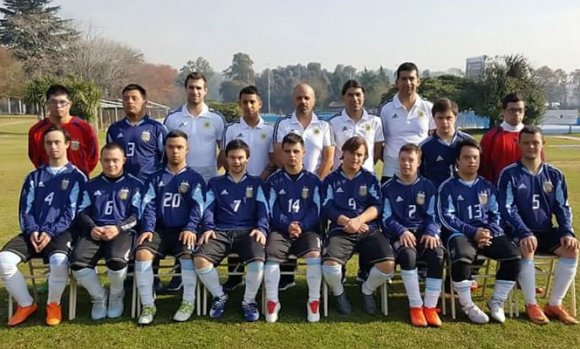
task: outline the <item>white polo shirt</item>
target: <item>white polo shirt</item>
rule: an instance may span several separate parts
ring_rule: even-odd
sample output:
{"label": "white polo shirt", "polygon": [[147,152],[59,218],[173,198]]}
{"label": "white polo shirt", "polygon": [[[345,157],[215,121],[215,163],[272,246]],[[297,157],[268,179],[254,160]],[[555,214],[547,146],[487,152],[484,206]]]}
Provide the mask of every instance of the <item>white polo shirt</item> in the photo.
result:
{"label": "white polo shirt", "polygon": [[383,170],[383,176],[391,177],[398,172],[399,168],[398,159],[398,154],[401,147],[407,143],[413,143],[418,145],[428,137],[428,131],[435,128],[434,121],[432,115],[432,103],[422,99],[418,96],[412,108],[408,110],[401,104],[397,93],[393,99],[380,107],[380,116],[383,126],[385,145],[383,156],[384,165]]}
{"label": "white polo shirt", "polygon": [[250,147],[250,156],[247,167],[247,172],[251,175],[256,176],[260,176],[267,166],[269,162],[269,154],[273,152],[273,126],[266,124],[263,119],[259,116],[259,122],[254,128],[247,124],[243,117],[238,121],[228,124],[225,129],[223,138],[222,149],[225,150],[227,144],[234,139],[241,139]]}
{"label": "white polo shirt", "polygon": [[363,114],[360,120],[356,122],[349,116],[344,108],[342,112],[335,115],[329,119],[336,146],[333,169],[340,167],[342,154],[341,148],[348,139],[354,136],[360,136],[364,138],[367,144],[369,155],[363,166],[363,167],[374,174],[374,144],[378,142],[383,142],[384,138],[381,119],[377,115],[368,114],[366,110],[363,110]]}
{"label": "white polo shirt", "polygon": [[334,142],[329,123],[326,121],[319,119],[317,115],[313,113],[310,124],[305,128],[299,123],[295,111],[289,116],[279,119],[274,126],[274,143],[281,143],[284,137],[290,133],[295,133],[303,137],[305,145],[304,168],[308,171],[314,173],[319,169],[322,158],[322,151],[324,147],[330,146],[334,146]]}
{"label": "white polo shirt", "polygon": [[206,182],[211,178],[217,176],[217,153],[216,144],[221,147],[221,141],[226,123],[224,117],[220,114],[204,104],[201,114],[196,117],[190,114],[185,105],[168,114],[164,121],[165,125],[169,131],[178,130],[185,132],[188,136],[189,150],[187,157],[187,164],[202,176]]}

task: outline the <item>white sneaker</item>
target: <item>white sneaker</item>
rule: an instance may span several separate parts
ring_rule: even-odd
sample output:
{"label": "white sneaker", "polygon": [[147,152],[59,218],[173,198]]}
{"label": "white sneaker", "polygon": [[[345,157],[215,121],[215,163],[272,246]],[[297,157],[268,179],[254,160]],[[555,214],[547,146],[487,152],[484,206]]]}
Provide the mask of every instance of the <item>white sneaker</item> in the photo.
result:
{"label": "white sneaker", "polygon": [[175,314],[173,318],[174,321],[180,322],[184,322],[188,320],[189,320],[193,313],[194,308],[194,304],[190,302],[186,301],[183,301]]}
{"label": "white sneaker", "polygon": [[320,305],[320,301],[321,300],[317,299],[307,303],[307,320],[312,323],[313,322],[319,322],[320,320],[320,314],[319,309]]}
{"label": "white sneaker", "polygon": [[463,310],[470,320],[472,322],[478,324],[485,324],[489,322],[489,317],[480,308],[475,305],[465,308],[463,308]]}
{"label": "white sneaker", "polygon": [[490,311],[491,318],[500,323],[504,324],[506,319],[505,315],[504,306],[504,302],[499,300],[494,299],[490,299],[487,304]]}
{"label": "white sneaker", "polygon": [[107,317],[112,318],[118,318],[123,314],[124,310],[124,297],[125,293],[124,290],[119,294],[115,295],[111,294],[109,296],[108,310]]}
{"label": "white sneaker", "polygon": [[101,320],[107,317],[107,309],[108,293],[106,290],[103,299],[92,299],[91,316],[92,320]]}
{"label": "white sneaker", "polygon": [[273,323],[277,322],[279,314],[281,307],[280,303],[275,301],[269,300],[266,304],[266,313],[265,318],[267,323]]}
{"label": "white sneaker", "polygon": [[153,305],[146,305],[148,306],[143,306],[142,312],[138,320],[138,324],[141,325],[148,325],[152,323],[154,319],[154,317],[156,313],[156,307]]}

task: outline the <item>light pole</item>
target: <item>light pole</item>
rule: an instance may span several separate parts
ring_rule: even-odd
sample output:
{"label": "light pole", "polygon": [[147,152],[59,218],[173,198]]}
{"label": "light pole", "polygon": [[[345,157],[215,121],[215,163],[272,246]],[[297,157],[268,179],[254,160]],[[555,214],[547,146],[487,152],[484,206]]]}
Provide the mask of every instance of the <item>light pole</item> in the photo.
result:
{"label": "light pole", "polygon": [[269,67],[269,63],[267,63],[267,92],[268,96],[267,100],[268,114],[272,113],[271,112],[271,70]]}

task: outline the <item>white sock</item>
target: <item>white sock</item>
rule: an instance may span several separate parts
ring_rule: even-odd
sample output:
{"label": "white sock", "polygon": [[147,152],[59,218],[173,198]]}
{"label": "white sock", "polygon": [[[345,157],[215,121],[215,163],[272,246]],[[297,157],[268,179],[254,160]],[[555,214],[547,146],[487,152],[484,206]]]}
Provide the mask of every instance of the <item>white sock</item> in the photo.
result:
{"label": "white sock", "polygon": [[412,270],[401,270],[401,276],[408,296],[409,302],[409,306],[412,308],[423,307],[423,302],[421,296],[419,286],[418,273],[416,268]]}
{"label": "white sock", "polygon": [[180,258],[181,267],[181,271],[183,287],[183,301],[189,302],[193,304],[195,301],[195,294],[197,282],[197,275],[194,268],[193,261],[191,258]]}
{"label": "white sock", "polygon": [[307,265],[306,268],[306,277],[308,288],[308,303],[320,299],[320,293],[322,277],[321,258],[317,257],[318,258],[306,258],[305,260]]}
{"label": "white sock", "polygon": [[278,295],[278,291],[280,279],[280,263],[276,262],[269,261],[265,263],[264,274],[265,288],[266,300],[278,302],[279,300]]}
{"label": "white sock", "polygon": [[261,285],[264,272],[264,261],[254,261],[247,264],[246,281],[245,290],[243,298],[243,303],[245,304],[254,303],[258,291]]}
{"label": "white sock", "polygon": [[340,295],[345,291],[341,282],[342,274],[342,265],[326,265],[322,264],[322,271],[327,284],[333,295],[338,296]]}
{"label": "white sock", "polygon": [[472,284],[472,280],[464,280],[459,282],[453,281],[452,280],[454,289],[458,296],[459,302],[463,308],[467,308],[473,306],[474,304],[471,297],[471,291],[470,289]]}
{"label": "white sock", "polygon": [[49,261],[48,293],[47,303],[53,303],[60,304],[62,295],[66,287],[69,274],[69,265],[68,256],[63,253],[55,253],[50,256]]}
{"label": "white sock", "polygon": [[523,293],[525,301],[525,304],[534,305],[536,304],[535,283],[535,269],[534,260],[526,258],[527,259],[521,259],[520,264],[520,272],[518,278],[519,283]]}
{"label": "white sock", "polygon": [[426,281],[424,299],[424,306],[428,308],[434,308],[437,306],[441,291],[442,285],[442,279],[438,279],[426,277]]}
{"label": "white sock", "polygon": [[501,300],[499,301],[505,302],[511,290],[515,284],[515,281],[501,280],[496,280],[494,291],[492,298],[496,300]]}
{"label": "white sock", "polygon": [[549,302],[550,305],[561,305],[564,297],[568,289],[575,278],[577,267],[577,261],[576,259],[561,257],[555,269],[554,284],[550,297]]}
{"label": "white sock", "polygon": [[127,274],[127,267],[119,270],[115,270],[107,269],[107,273],[110,283],[110,294],[116,296],[121,295],[124,291],[124,282],[126,278]]}
{"label": "white sock", "polygon": [[81,268],[83,269],[73,271],[73,275],[79,284],[86,289],[93,300],[103,300],[106,296],[106,291],[102,284],[96,271],[94,268]]}
{"label": "white sock", "polygon": [[370,271],[367,280],[362,284],[362,290],[363,294],[368,295],[372,295],[374,291],[392,277],[393,273],[384,273],[375,266],[373,266]]}
{"label": "white sock", "polygon": [[200,269],[196,269],[197,275],[198,273],[199,278],[208,290],[212,297],[223,297],[224,293],[223,289],[220,283],[219,276],[217,271],[213,265],[209,265],[211,266]]}
{"label": "white sock", "polygon": [[141,301],[142,306],[150,306],[154,305],[153,290],[153,281],[154,277],[153,270],[152,266],[153,262],[154,261],[150,260],[145,261],[135,261],[135,274],[137,287]]}
{"label": "white sock", "polygon": [[4,283],[7,291],[15,300],[18,305],[22,307],[26,307],[32,305],[34,301],[27,288],[25,278],[19,270],[17,266],[22,260],[17,254],[9,251],[0,252],[0,277]]}

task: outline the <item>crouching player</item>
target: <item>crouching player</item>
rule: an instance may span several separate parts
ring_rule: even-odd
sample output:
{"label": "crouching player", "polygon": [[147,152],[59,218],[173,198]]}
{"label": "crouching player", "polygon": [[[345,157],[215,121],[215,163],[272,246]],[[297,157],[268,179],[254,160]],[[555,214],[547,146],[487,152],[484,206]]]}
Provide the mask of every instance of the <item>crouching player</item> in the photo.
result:
{"label": "crouching player", "polygon": [[[122,315],[124,308],[124,281],[127,275],[127,266],[135,234],[135,228],[138,222],[141,203],[141,191],[143,183],[136,177],[124,172],[123,168],[126,160],[122,146],[116,143],[109,143],[101,149],[100,160],[103,172],[88,182],[82,195],[82,199],[79,209],[77,241],[74,247],[71,257],[71,268],[78,283],[88,291],[92,300],[91,318],[96,321],[106,317],[117,318]],[[105,260],[110,286],[110,292],[105,289],[100,281],[95,269],[96,264],[102,256]]]}
{"label": "crouching player", "polygon": [[180,259],[183,285],[183,296],[181,305],[172,319],[179,322],[187,321],[193,313],[195,301],[195,291],[197,283],[197,276],[194,269],[192,255],[203,214],[205,191],[203,178],[186,164],[186,155],[189,149],[186,134],[178,130],[170,131],[165,140],[165,152],[167,159],[167,164],[166,168],[153,173],[145,185],[142,207],[143,211],[141,234],[137,240],[135,269],[137,286],[143,308],[138,323],[142,325],[148,325],[153,321],[156,311],[152,290],[154,276],[152,264],[155,257],[163,258],[167,255],[172,255]]}
{"label": "crouching player", "polygon": [[282,156],[283,168],[269,177],[267,183],[269,190],[269,202],[272,230],[268,236],[266,248],[266,261],[264,278],[267,304],[266,317],[266,322],[276,322],[281,308],[278,297],[278,286],[280,279],[280,264],[286,261],[290,253],[306,259],[306,277],[308,288],[307,316],[308,322],[317,322],[320,318],[319,312],[321,279],[320,238],[319,232],[320,224],[320,181],[317,176],[303,169],[304,141],[298,134],[290,133],[282,139]]}
{"label": "crouching player", "polygon": [[[411,321],[414,326],[421,327],[429,326],[440,327],[442,323],[438,315],[437,303],[441,292],[443,267],[444,251],[439,235],[439,227],[436,221],[435,203],[436,199],[436,188],[429,180],[418,175],[418,171],[421,161],[421,150],[416,144],[404,144],[399,151],[399,173],[383,185],[382,192],[384,202],[382,220],[385,231],[390,238],[397,256],[397,260],[401,267],[401,275],[409,300]],[[427,273],[425,295],[424,302],[420,295],[417,265],[417,261],[424,261],[427,265]]]}
{"label": "crouching player", "polygon": [[242,310],[246,321],[253,322],[259,320],[259,311],[255,298],[261,284],[264,270],[265,252],[264,248],[268,229],[268,208],[263,187],[264,183],[260,178],[248,175],[246,171],[250,150],[247,144],[241,140],[236,139],[229,142],[226,147],[225,152],[228,169],[227,174],[210,179],[207,189],[207,199],[204,216],[203,234],[199,240],[199,247],[195,255],[195,267],[200,279],[211,294],[213,299],[210,311],[210,317],[219,319],[223,314],[228,297],[220,284],[218,272],[215,267],[227,256],[232,252],[237,253],[247,266],[245,291],[242,303]]}
{"label": "crouching player", "polygon": [[[549,322],[547,315],[568,324],[578,324],[577,320],[569,314],[562,305],[563,298],[575,278],[577,266],[579,243],[575,236],[572,225],[572,212],[568,202],[566,181],[562,171],[542,161],[542,152],[544,145],[543,130],[534,126],[525,126],[519,134],[519,145],[522,156],[519,161],[505,168],[500,175],[499,186],[499,202],[503,217],[509,226],[506,231],[519,245],[522,256],[521,269],[518,280],[524,294],[527,314],[531,321],[537,324],[545,324]],[[535,274],[534,257],[537,252],[558,255],[560,259],[554,272],[554,285],[549,301],[543,311],[537,304],[535,294]],[[552,226],[552,216],[555,216],[558,226]]]}
{"label": "crouching player", "polygon": [[362,167],[368,155],[367,142],[361,137],[355,136],[347,140],[342,147],[343,157],[341,166],[330,174],[324,181],[322,188],[324,216],[330,220],[329,234],[325,243],[322,268],[325,279],[332,293],[336,298],[339,312],[343,314],[349,314],[352,310],[341,281],[342,275],[342,265],[346,264],[356,250],[359,254],[361,264],[372,265],[368,278],[362,285],[362,297],[364,310],[370,314],[375,314],[377,309],[373,294],[376,289],[392,277],[395,257],[387,237],[381,232],[379,217],[382,205],[380,189],[376,176]]}
{"label": "crouching player", "polygon": [[467,139],[457,143],[457,175],[443,182],[439,189],[438,216],[445,230],[447,247],[451,258],[452,266],[451,280],[463,310],[472,322],[480,324],[489,322],[489,317],[478,307],[472,301],[470,289],[472,283],[470,267],[475,260],[478,253],[498,261],[500,265],[496,275],[495,289],[491,299],[487,303],[492,318],[501,323],[505,322],[504,303],[513,287],[519,272],[520,255],[516,245],[505,234],[500,225],[500,215],[494,187],[486,180],[477,174],[480,162],[481,149],[478,143],[472,140]]}

